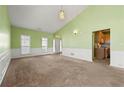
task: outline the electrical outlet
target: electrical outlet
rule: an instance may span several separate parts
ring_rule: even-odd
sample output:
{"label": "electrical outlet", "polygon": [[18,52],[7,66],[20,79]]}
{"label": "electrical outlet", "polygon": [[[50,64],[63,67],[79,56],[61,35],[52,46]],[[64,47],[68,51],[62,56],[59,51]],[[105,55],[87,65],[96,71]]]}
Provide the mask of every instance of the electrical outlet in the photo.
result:
{"label": "electrical outlet", "polygon": [[74,54],[75,53],[71,53],[69,54],[73,56]]}

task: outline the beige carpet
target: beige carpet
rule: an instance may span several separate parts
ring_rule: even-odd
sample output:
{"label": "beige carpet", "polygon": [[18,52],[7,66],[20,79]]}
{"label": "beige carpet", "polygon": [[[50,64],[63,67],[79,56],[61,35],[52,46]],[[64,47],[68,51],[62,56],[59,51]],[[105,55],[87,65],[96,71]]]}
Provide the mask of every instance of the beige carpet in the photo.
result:
{"label": "beige carpet", "polygon": [[19,86],[23,87],[39,86],[44,87],[42,86],[54,87],[58,86],[60,87],[67,86],[71,87],[72,86],[99,86],[97,87],[104,86],[124,86],[124,69],[121,69],[112,67],[98,63],[88,62],[71,58],[62,56],[60,55],[48,55],[44,56],[41,56],[25,58],[17,59],[12,60],[12,61],[9,67],[3,82],[1,86]]}

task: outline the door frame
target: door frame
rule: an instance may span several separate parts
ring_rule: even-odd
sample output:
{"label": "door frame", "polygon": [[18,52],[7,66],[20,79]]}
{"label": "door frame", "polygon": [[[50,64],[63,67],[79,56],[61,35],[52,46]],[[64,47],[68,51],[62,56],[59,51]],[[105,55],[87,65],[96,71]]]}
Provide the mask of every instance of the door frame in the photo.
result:
{"label": "door frame", "polygon": [[92,32],[92,59],[93,63],[94,61],[95,56],[94,55],[95,51],[94,53],[95,47],[95,33],[100,31],[105,32],[109,32],[104,30],[109,30],[110,34],[110,64],[111,62],[111,29],[109,27],[108,29],[104,29],[95,31]]}
{"label": "door frame", "polygon": [[[57,38],[58,39],[53,39],[53,52],[56,53],[61,53],[62,51],[62,40]],[[59,51],[56,51],[56,44],[59,44]],[[57,41],[56,42],[56,40],[57,40]],[[58,43],[58,41],[59,41],[59,42]]]}

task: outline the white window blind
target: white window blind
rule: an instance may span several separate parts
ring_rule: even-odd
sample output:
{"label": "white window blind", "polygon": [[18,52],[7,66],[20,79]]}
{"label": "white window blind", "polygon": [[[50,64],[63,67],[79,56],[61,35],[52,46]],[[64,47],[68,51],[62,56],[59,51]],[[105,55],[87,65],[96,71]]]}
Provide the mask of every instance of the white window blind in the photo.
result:
{"label": "white window blind", "polygon": [[29,54],[30,52],[30,36],[26,35],[21,35],[21,54]]}
{"label": "white window blind", "polygon": [[44,37],[42,39],[42,50],[46,52],[48,47],[48,39]]}

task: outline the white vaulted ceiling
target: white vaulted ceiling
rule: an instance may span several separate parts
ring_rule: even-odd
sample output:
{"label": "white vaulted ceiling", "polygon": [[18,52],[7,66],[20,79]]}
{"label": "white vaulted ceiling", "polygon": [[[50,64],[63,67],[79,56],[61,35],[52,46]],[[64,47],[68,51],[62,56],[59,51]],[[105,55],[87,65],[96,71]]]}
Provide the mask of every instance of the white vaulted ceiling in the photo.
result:
{"label": "white vaulted ceiling", "polygon": [[8,6],[10,18],[11,24],[15,26],[20,27],[36,30],[40,31],[51,32],[51,33],[56,31],[63,27],[65,25],[75,17],[81,13],[87,6],[79,5],[73,5],[63,6],[63,7],[65,14],[65,18],[64,20],[60,20],[58,16],[59,10],[60,12],[61,6],[59,5],[15,5],[17,6],[13,5],[9,5],[11,6]]}

